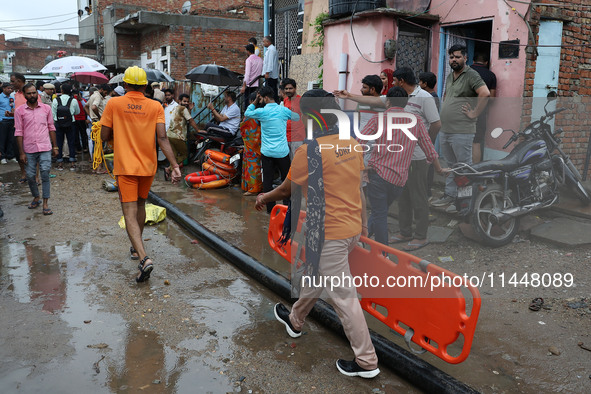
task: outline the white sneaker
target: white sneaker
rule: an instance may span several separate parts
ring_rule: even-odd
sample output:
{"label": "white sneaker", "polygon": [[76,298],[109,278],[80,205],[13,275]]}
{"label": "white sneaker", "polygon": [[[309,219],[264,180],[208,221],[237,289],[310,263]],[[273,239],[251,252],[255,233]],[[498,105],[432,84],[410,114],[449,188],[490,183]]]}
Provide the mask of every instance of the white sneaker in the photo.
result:
{"label": "white sneaker", "polygon": [[1,159],[0,162],[0,164],[7,164],[7,160],[5,159]]}
{"label": "white sneaker", "polygon": [[14,159],[10,159],[9,162],[17,163],[18,162],[16,158],[12,158]]}
{"label": "white sneaker", "polygon": [[458,212],[455,204],[450,204],[445,210],[446,213],[456,213]]}
{"label": "white sneaker", "polygon": [[431,201],[431,205],[435,207],[440,207],[448,205],[455,201],[455,198],[445,195],[440,198],[433,201]]}

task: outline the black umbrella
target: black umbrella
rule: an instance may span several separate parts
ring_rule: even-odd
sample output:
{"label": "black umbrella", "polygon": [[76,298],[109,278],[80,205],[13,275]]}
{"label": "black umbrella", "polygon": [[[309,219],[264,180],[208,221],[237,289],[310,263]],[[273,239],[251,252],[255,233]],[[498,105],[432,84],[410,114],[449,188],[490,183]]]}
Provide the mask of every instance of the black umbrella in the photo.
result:
{"label": "black umbrella", "polygon": [[199,82],[217,86],[238,86],[242,85],[242,81],[239,78],[240,75],[224,67],[213,64],[208,64],[206,65],[201,65],[193,69],[186,74],[187,78],[195,82]]}
{"label": "black umbrella", "polygon": [[145,69],[148,81],[151,82],[172,82],[175,80],[174,79],[165,73],[159,70],[155,69]]}

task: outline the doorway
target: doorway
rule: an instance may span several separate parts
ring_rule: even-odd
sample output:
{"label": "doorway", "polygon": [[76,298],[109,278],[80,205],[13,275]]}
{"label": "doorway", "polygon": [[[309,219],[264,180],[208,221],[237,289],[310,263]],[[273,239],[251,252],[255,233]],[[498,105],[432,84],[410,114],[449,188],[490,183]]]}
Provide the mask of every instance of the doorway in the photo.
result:
{"label": "doorway", "polygon": [[442,83],[438,83],[438,93],[441,98],[445,89],[445,80],[448,75],[452,71],[449,65],[447,52],[450,47],[457,44],[466,46],[467,50],[467,65],[473,64],[475,53],[484,53],[489,60],[491,55],[492,20],[477,22],[451,26],[442,29],[440,48],[440,63],[438,79]]}

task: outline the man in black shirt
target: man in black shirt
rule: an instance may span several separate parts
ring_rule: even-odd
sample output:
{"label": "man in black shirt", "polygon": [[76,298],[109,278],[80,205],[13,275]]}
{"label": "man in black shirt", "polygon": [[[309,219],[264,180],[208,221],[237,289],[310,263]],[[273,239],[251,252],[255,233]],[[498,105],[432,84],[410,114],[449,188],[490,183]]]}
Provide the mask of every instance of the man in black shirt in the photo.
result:
{"label": "man in black shirt", "polygon": [[[478,72],[488,88],[490,92],[490,97],[496,97],[496,76],[493,72],[489,70],[489,62],[487,56],[483,53],[475,53],[474,62],[471,68]],[[484,145],[487,120],[488,108],[485,108],[477,119],[476,132],[473,143],[472,155],[473,157],[473,163],[479,163],[482,159]]]}

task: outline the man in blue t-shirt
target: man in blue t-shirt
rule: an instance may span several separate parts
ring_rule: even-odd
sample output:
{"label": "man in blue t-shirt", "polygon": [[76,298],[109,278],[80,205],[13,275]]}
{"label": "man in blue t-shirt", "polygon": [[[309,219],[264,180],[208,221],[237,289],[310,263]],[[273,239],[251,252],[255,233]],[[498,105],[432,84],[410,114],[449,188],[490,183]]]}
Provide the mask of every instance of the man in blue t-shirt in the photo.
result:
{"label": "man in blue t-shirt", "polygon": [[[272,88],[266,86],[259,89],[256,100],[249,105],[244,115],[247,117],[260,121],[261,125],[261,158],[262,170],[263,192],[268,192],[272,190],[275,170],[279,169],[282,182],[287,176],[291,162],[289,156],[289,147],[286,134],[287,120],[298,121],[300,118],[298,114],[285,107],[278,105],[274,99],[274,92]],[[267,212],[270,213],[275,203],[270,201],[267,205]],[[263,108],[255,108],[260,104],[264,104]],[[288,200],[283,202],[287,204]]]}

